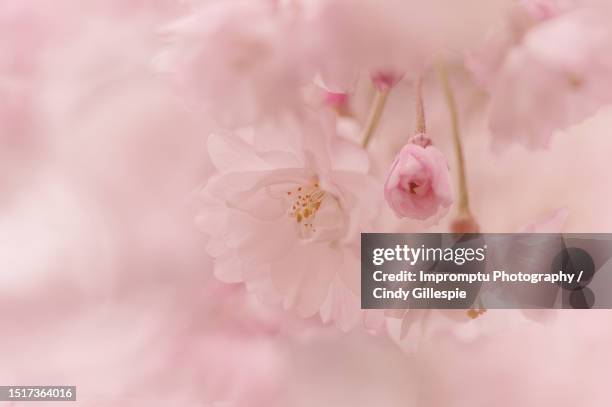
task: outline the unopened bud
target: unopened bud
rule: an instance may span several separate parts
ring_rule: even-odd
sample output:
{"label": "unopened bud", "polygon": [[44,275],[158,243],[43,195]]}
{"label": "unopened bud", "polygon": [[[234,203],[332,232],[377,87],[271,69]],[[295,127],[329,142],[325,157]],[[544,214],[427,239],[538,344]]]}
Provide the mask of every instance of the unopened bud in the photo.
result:
{"label": "unopened bud", "polygon": [[466,215],[461,215],[454,220],[451,224],[450,228],[452,233],[479,233],[480,229],[478,224],[475,219],[471,214]]}

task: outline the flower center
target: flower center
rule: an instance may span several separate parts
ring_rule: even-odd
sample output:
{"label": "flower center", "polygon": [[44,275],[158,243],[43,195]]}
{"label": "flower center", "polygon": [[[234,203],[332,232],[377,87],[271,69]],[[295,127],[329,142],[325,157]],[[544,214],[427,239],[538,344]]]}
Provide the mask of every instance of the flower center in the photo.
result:
{"label": "flower center", "polygon": [[421,179],[412,179],[410,180],[403,180],[400,184],[401,189],[406,192],[420,197],[424,195],[428,192],[429,188],[429,181]]}
{"label": "flower center", "polygon": [[302,236],[306,237],[316,231],[314,223],[316,215],[320,208],[326,193],[321,190],[318,183],[314,183],[313,185],[301,186],[286,192],[289,199],[289,205],[288,215],[295,220],[302,232]]}

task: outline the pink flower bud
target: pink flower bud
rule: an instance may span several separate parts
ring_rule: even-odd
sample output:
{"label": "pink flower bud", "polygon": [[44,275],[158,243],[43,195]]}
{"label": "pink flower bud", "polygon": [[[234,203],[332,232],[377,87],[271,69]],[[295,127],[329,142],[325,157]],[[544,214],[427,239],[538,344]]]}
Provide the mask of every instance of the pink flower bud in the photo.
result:
{"label": "pink flower bud", "polygon": [[327,91],[325,95],[325,104],[330,107],[337,112],[338,115],[343,116],[351,116],[351,109],[349,103],[349,95],[346,93],[339,93]]}
{"label": "pink flower bud", "polygon": [[451,224],[451,233],[479,233],[480,228],[474,217],[470,215],[465,216],[460,216],[455,219]]}
{"label": "pink flower bud", "polygon": [[393,87],[402,79],[403,75],[392,71],[378,71],[371,74],[371,79],[374,86],[380,91],[387,91]]}
{"label": "pink flower bud", "polygon": [[335,108],[339,107],[344,106],[348,103],[348,94],[346,93],[340,93],[328,91],[325,94],[325,100],[326,104],[330,106]]}
{"label": "pink flower bud", "polygon": [[[407,217],[422,220],[434,217],[436,221],[446,213],[452,202],[452,193],[449,169],[447,162],[443,154],[435,147],[427,143],[423,146],[415,143],[408,143],[399,153],[393,163],[387,176],[384,190],[385,198],[388,204],[398,217]],[[419,141],[429,140],[426,135],[417,135]]]}

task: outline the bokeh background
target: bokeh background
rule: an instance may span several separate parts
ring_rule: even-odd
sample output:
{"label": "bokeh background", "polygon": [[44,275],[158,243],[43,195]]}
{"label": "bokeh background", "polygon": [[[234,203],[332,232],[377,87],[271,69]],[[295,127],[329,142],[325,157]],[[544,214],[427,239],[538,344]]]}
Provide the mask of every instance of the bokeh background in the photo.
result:
{"label": "bokeh background", "polygon": [[[194,222],[201,209],[197,192],[213,172],[206,145],[208,135],[220,124],[189,104],[189,95],[159,68],[159,55],[168,45],[167,26],[208,3],[174,0],[0,0],[0,385],[77,385],[78,401],[66,405],[99,406],[466,406],[609,406],[612,400],[608,384],[612,365],[612,311],[560,311],[543,313],[493,309],[476,319],[435,311],[416,316],[411,335],[400,335],[400,320],[389,317],[380,333],[357,329],[345,332],[314,317],[303,319],[279,307],[262,304],[240,284],[221,283],[213,276],[213,261],[204,249],[208,238]],[[460,113],[472,210],[484,232],[514,232],[563,212],[563,219],[553,226],[563,232],[607,232],[612,230],[612,179],[610,175],[612,108],[604,106],[586,119],[556,133],[548,149],[533,151],[515,144],[501,154],[492,152],[487,124],[488,99],[456,58],[450,65]],[[393,89],[376,137],[371,145],[374,173],[381,176],[413,128],[413,82],[409,76]],[[436,76],[430,73],[423,76],[429,130],[436,144],[455,166],[447,112]],[[488,2],[469,1],[438,22],[454,26],[443,33],[466,36],[446,38],[455,42],[480,40],[477,23],[489,24],[498,13]],[[384,208],[376,231],[447,231],[453,211],[450,215],[428,229],[414,221],[399,221]],[[358,123],[364,121],[372,94],[369,84],[361,80],[352,94],[351,108]],[[307,96],[316,100],[322,91],[319,86]],[[374,21],[363,30],[371,33],[381,21]],[[418,16],[419,2],[408,2]],[[30,404],[0,402],[5,407]]]}

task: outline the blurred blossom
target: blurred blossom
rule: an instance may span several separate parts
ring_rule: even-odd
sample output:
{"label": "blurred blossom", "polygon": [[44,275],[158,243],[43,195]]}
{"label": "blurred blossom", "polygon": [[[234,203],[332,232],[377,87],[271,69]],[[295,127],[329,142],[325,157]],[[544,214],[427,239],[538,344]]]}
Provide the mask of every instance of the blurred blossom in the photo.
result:
{"label": "blurred blossom", "polygon": [[518,230],[519,233],[559,233],[562,231],[568,216],[569,212],[567,208],[561,208],[549,214],[545,217]]}
{"label": "blurred blossom", "polygon": [[[612,38],[608,22],[611,10],[609,6],[571,8],[563,12],[548,13],[547,18],[530,25],[513,43],[497,44],[499,51],[492,48],[482,56],[495,64],[499,64],[489,83],[492,98],[489,123],[494,139],[494,148],[503,147],[510,143],[517,142],[531,148],[547,147],[555,131],[562,130],[587,118],[602,106],[612,101],[612,95],[602,85],[610,74],[612,65],[607,49]],[[478,74],[482,76],[484,72],[482,62],[471,60]]]}
{"label": "blurred blossom", "polygon": [[300,50],[295,43],[301,39],[296,33],[300,23],[298,15],[268,0],[241,1],[209,1],[194,13],[167,26],[164,31],[170,42],[166,50],[157,57],[156,63],[161,70],[170,73],[176,82],[190,97],[195,105],[225,126],[233,126],[252,123],[270,115],[278,114],[296,107],[300,84],[304,84],[303,67],[298,58]]}
{"label": "blurred blossom", "polygon": [[495,24],[491,24],[483,42],[467,50],[465,60],[467,67],[471,72],[478,83],[485,88],[490,88],[494,79],[501,67],[508,52],[514,47],[520,45],[526,33],[537,24],[556,17],[575,8],[578,2],[573,0],[524,0],[517,2],[507,9],[505,18]]}
{"label": "blurred blossom", "polygon": [[459,2],[444,0],[437,0],[419,3],[396,0],[387,1],[382,8],[379,2],[372,0],[313,0],[303,2],[307,17],[305,29],[307,30],[306,45],[309,59],[327,86],[333,91],[345,91],[354,87],[358,73],[386,70],[403,72],[412,77],[417,76],[442,55],[454,58],[481,37],[492,23],[501,19],[510,1],[498,0],[488,2],[470,1]]}
{"label": "blurred blossom", "polygon": [[352,114],[350,106],[350,95],[346,93],[338,93],[326,91],[324,95],[324,101],[325,105],[333,109],[339,116],[344,117],[350,117]]}
{"label": "blurred blossom", "polygon": [[537,21],[543,21],[555,17],[564,11],[578,3],[576,0],[521,0],[519,3],[532,18]]}
{"label": "blurred blossom", "polygon": [[[558,313],[564,311],[554,310],[531,309],[519,310],[486,310],[486,303],[470,310],[448,309],[423,309],[401,310],[387,310],[387,326],[390,335],[402,348],[406,352],[412,354],[419,352],[428,347],[430,342],[439,338],[445,338],[473,344],[486,340],[490,335],[499,334],[505,331],[509,336],[514,334],[513,329],[527,320],[537,321],[540,323],[551,322]],[[559,233],[563,231],[568,213],[567,209],[563,208],[554,211],[517,230],[516,233]],[[474,219],[464,219],[466,230],[457,230],[458,233],[479,233],[479,225],[468,224]]]}
{"label": "blurred blossom", "polygon": [[[612,358],[607,346],[611,332],[609,325],[602,322],[610,313],[596,309],[586,313],[579,310],[565,310],[559,313],[555,319],[544,324],[524,319],[513,310],[491,310],[484,316],[468,323],[475,324],[488,318],[499,322],[498,328],[474,341],[459,340],[442,330],[422,344],[423,348],[414,358],[414,363],[420,368],[419,387],[417,398],[419,405],[447,405],[466,407],[478,405],[515,406],[570,406],[580,402],[595,406],[603,406],[609,403],[610,397],[606,384],[606,372]],[[580,388],[567,385],[575,379],[576,370],[589,372],[590,380],[586,380]]]}
{"label": "blurred blossom", "polygon": [[380,91],[384,91],[389,89],[395,86],[401,79],[402,75],[391,72],[383,71],[377,71],[379,72],[372,73],[371,77],[373,85]]}

